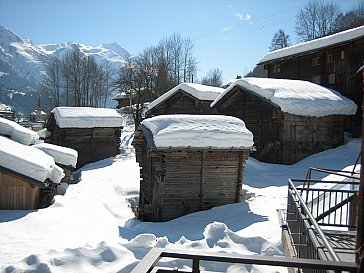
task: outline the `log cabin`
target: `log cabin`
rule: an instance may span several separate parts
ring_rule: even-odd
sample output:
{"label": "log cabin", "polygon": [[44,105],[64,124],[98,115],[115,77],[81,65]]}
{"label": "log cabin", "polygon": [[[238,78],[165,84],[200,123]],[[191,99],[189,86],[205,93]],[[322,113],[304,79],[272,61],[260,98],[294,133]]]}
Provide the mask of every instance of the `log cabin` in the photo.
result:
{"label": "log cabin", "polygon": [[213,207],[241,201],[241,195],[245,162],[248,158],[250,150],[253,144],[253,137],[250,131],[246,129],[244,122],[237,118],[217,115],[162,115],[144,120],[136,134],[133,143],[136,153],[136,159],[141,168],[141,177],[138,216],[142,221],[167,221],[194,212],[209,209]]}
{"label": "log cabin", "polygon": [[45,141],[49,143],[74,149],[78,152],[77,169],[86,164],[117,155],[119,152],[120,138],[123,121],[122,117],[117,113],[115,109],[84,107],[58,107],[53,109],[46,125],[47,130],[51,132],[51,137]]}
{"label": "log cabin", "polygon": [[0,210],[32,210],[46,207],[50,205],[56,192],[57,187],[64,175],[63,170],[56,165],[52,157],[46,154],[42,151],[32,147],[24,145],[2,136],[0,136]]}
{"label": "log cabin", "polygon": [[307,81],[261,78],[243,78],[237,80],[224,91],[211,105],[219,114],[234,116],[243,120],[254,136],[255,151],[252,156],[263,162],[283,164],[293,164],[312,154],[342,145],[344,141],[344,117],[356,114],[357,107],[354,102],[335,91]]}
{"label": "log cabin", "polygon": [[210,105],[216,97],[225,90],[222,88],[209,86],[191,83],[181,83],[172,89],[162,95],[155,100],[151,102],[145,114],[146,118],[155,116],[159,115],[174,114],[212,114],[211,110]]}
{"label": "log cabin", "polygon": [[[364,26],[361,26],[321,38],[288,47],[274,51],[268,53],[258,61],[258,66],[263,66],[267,73],[267,78],[295,79],[309,81],[338,91],[346,97],[351,99],[358,105],[362,105],[362,93],[361,80],[360,76],[357,72],[357,68],[361,66],[364,55]],[[361,136],[361,114],[359,110],[357,114],[346,119],[345,128],[355,136]]]}

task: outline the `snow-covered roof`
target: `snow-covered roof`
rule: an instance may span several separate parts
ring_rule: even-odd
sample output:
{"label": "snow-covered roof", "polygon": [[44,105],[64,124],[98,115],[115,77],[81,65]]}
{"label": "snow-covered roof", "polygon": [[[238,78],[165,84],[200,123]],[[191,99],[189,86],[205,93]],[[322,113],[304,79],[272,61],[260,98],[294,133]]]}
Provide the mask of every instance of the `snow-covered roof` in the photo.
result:
{"label": "snow-covered roof", "polygon": [[117,113],[116,109],[102,108],[80,107],[57,107],[52,110],[57,123],[60,128],[90,128],[113,127],[123,127],[123,118]]}
{"label": "snow-covered roof", "polygon": [[17,123],[0,117],[0,135],[7,136],[14,141],[18,142],[25,145],[30,145],[36,143],[36,142],[39,138],[39,136],[36,132],[24,127]]}
{"label": "snow-covered roof", "polygon": [[189,148],[194,149],[229,149],[244,150],[249,149],[253,144],[253,135],[245,126],[243,121],[235,117],[218,115],[181,115],[162,115],[147,119],[142,122],[142,128],[151,149]]}
{"label": "snow-covered roof", "polygon": [[52,144],[46,143],[41,143],[31,146],[34,147],[40,150],[53,157],[56,163],[62,165],[76,167],[78,155],[78,152],[72,148],[64,147]]}
{"label": "snow-covered roof", "polygon": [[351,100],[345,97],[338,92],[307,81],[282,79],[262,78],[243,78],[238,80],[237,80],[226,89],[211,105],[211,108],[218,104],[221,99],[237,86],[242,88],[263,98],[280,107],[281,111],[293,114],[305,116],[316,116],[316,117],[332,115],[355,115],[358,106]]}
{"label": "snow-covered roof", "polygon": [[55,164],[55,162],[53,158],[42,151],[31,146],[24,145],[2,136],[0,136],[0,166],[8,169],[40,182],[44,182],[48,179],[55,183],[59,183],[64,176],[63,170]]}
{"label": "snow-covered roof", "polygon": [[158,105],[172,96],[177,92],[181,90],[185,92],[199,100],[205,100],[212,101],[220,94],[225,90],[223,88],[215,87],[204,85],[192,83],[181,83],[172,89],[162,95],[150,103],[150,104],[147,111],[149,111]]}
{"label": "snow-covered roof", "polygon": [[299,54],[305,52],[313,51],[319,49],[346,42],[356,39],[360,37],[364,37],[364,26],[351,29],[331,35],[310,41],[298,44],[288,47],[274,51],[268,53],[259,60],[258,64],[264,63],[269,61],[287,57],[290,56]]}

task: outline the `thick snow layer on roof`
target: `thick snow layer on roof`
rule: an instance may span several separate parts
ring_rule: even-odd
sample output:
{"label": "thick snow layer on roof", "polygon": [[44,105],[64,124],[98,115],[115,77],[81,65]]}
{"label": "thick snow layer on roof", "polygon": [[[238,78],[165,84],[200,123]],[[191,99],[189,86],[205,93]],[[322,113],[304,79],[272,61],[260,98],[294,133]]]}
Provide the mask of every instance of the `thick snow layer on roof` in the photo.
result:
{"label": "thick snow layer on roof", "polygon": [[31,146],[34,147],[40,150],[53,157],[56,163],[68,166],[76,167],[78,155],[77,151],[73,149],[52,144],[46,143],[41,143]]}
{"label": "thick snow layer on roof", "polygon": [[192,83],[181,83],[172,89],[162,95],[158,98],[152,102],[150,104],[147,111],[148,111],[155,107],[161,103],[166,100],[180,90],[181,90],[200,100],[207,100],[212,101],[220,94],[225,90],[223,88],[215,87],[204,85]]}
{"label": "thick snow layer on roof", "polygon": [[253,144],[253,135],[245,126],[243,121],[235,117],[216,115],[162,115],[147,119],[142,122],[142,126],[144,126],[151,132],[155,147],[160,149],[167,148],[181,148],[224,149],[249,149]]}
{"label": "thick snow layer on roof", "polygon": [[0,166],[8,169],[23,175],[31,178],[40,182],[44,182],[48,179],[55,183],[59,183],[64,176],[63,170],[55,164],[55,162],[53,158],[42,151],[31,146],[27,146],[11,140],[5,137],[0,136]]}
{"label": "thick snow layer on roof", "polygon": [[90,128],[113,127],[123,127],[123,118],[119,115],[115,109],[103,108],[79,107],[55,107],[52,111],[55,117],[57,123],[60,128]]}
{"label": "thick snow layer on roof", "polygon": [[353,101],[343,96],[338,92],[307,81],[281,79],[261,78],[243,78],[236,81],[225,90],[211,105],[212,108],[215,105],[227,94],[235,87],[239,86],[266,99],[267,100],[279,106],[283,112],[305,116],[314,116],[318,117],[332,115],[353,115],[356,113],[357,107]]}
{"label": "thick snow layer on roof", "polygon": [[298,44],[288,47],[274,51],[268,53],[259,60],[258,64],[282,58],[289,56],[296,55],[305,52],[311,51],[322,48],[352,40],[364,36],[364,26],[351,29],[338,33],[321,38],[306,42]]}
{"label": "thick snow layer on roof", "polygon": [[39,138],[39,136],[36,132],[24,127],[17,123],[6,119],[4,118],[0,118],[0,135],[7,136],[11,139],[22,144],[26,145],[30,145],[36,143],[36,142]]}

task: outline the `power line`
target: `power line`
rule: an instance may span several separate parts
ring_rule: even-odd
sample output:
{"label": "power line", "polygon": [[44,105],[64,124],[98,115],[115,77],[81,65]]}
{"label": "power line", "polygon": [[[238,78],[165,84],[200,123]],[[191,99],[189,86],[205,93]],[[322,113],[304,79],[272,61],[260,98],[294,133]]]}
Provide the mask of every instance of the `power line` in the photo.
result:
{"label": "power line", "polygon": [[[305,4],[302,4],[283,9],[278,10],[268,14],[261,16],[254,20],[251,20],[251,23],[254,24],[268,20],[267,25],[269,22],[269,20],[279,15],[281,15],[303,7],[304,5]],[[228,32],[234,30],[236,30],[235,26],[242,26],[241,22],[235,24],[220,28],[220,29],[206,33],[199,35],[196,36],[192,38],[193,41],[197,41],[218,34]],[[245,29],[245,31],[252,31],[257,29],[255,28],[251,29]],[[258,26],[259,30],[265,27],[264,24],[263,26]],[[241,28],[237,29],[240,30],[244,30]]]}

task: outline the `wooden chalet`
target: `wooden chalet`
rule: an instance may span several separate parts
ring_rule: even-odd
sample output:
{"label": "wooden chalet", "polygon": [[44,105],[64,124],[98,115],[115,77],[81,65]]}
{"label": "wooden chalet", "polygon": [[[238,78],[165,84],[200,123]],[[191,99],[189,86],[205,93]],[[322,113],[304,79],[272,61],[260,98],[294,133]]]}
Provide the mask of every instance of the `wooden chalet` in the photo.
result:
{"label": "wooden chalet", "polygon": [[253,144],[251,132],[245,128],[244,122],[233,117],[214,115],[163,115],[143,120],[133,142],[136,153],[136,159],[141,167],[141,177],[138,218],[145,221],[167,221],[197,211],[209,209],[213,207],[241,201],[241,195],[245,162],[248,158],[250,149]]}
{"label": "wooden chalet", "polygon": [[212,114],[213,112],[210,107],[210,105],[216,97],[225,90],[222,88],[209,86],[191,83],[181,83],[158,98],[152,102],[150,104],[145,114],[146,118],[155,116],[159,115],[174,114]]}
{"label": "wooden chalet", "polygon": [[246,126],[254,135],[255,152],[251,155],[262,161],[283,164],[292,164],[312,154],[344,144],[344,116],[355,114],[357,108],[354,102],[346,98],[339,93],[309,82],[294,80],[259,78],[243,78],[236,81],[210,105],[220,114],[234,116],[244,120]]}
{"label": "wooden chalet", "polygon": [[52,112],[46,126],[47,130],[51,132],[50,138],[46,140],[49,143],[74,149],[78,152],[77,168],[84,166],[86,164],[117,155],[119,151],[120,138],[123,121],[122,117],[114,109],[83,107],[56,107]]}
{"label": "wooden chalet", "polygon": [[16,142],[5,137],[0,136],[0,210],[29,210],[43,208],[50,205],[55,194],[56,194],[58,185],[63,176],[63,171],[54,163],[53,158],[47,155],[41,151],[34,148]]}
{"label": "wooden chalet", "polygon": [[114,96],[113,99],[114,100],[118,103],[116,107],[118,109],[120,109],[124,107],[130,107],[134,104],[136,103],[137,95],[131,92],[126,93],[124,92]]}
{"label": "wooden chalet", "polygon": [[[264,66],[267,72],[269,78],[293,79],[309,81],[338,91],[343,95],[351,99],[358,105],[362,105],[362,94],[361,79],[359,74],[357,74],[357,69],[362,65],[362,61],[364,57],[364,26],[362,26],[318,39],[270,52],[258,61],[258,66]],[[361,115],[359,110],[358,113],[346,121],[346,128],[356,136],[360,136],[361,120]]]}

